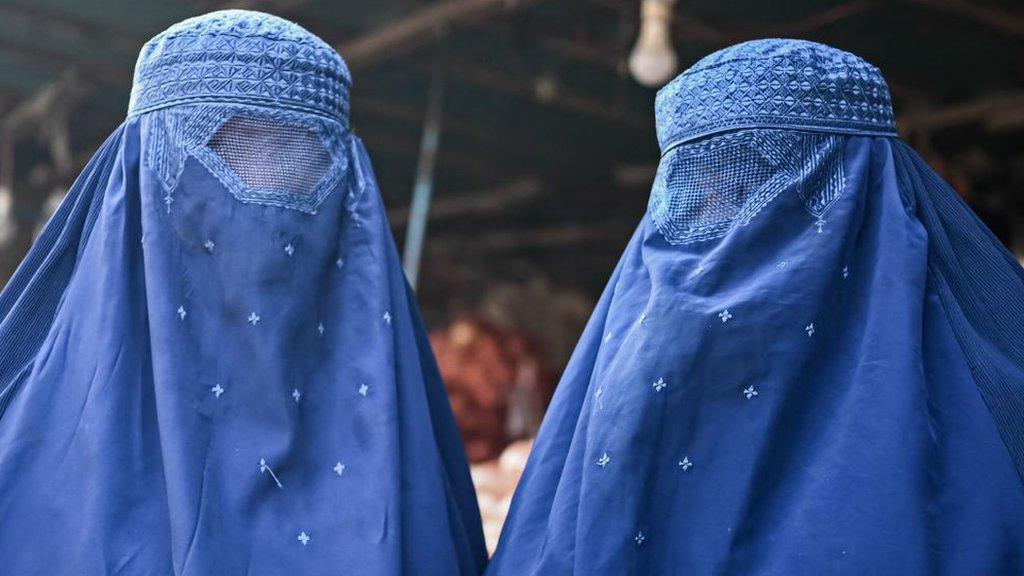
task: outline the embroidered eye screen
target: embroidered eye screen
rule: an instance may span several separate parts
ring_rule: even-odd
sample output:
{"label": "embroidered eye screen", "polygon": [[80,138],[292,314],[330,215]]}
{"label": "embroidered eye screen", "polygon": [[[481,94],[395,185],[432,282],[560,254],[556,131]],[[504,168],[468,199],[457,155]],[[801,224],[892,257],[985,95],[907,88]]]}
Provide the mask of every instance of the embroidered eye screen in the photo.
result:
{"label": "embroidered eye screen", "polygon": [[150,128],[151,135],[146,152],[146,164],[157,173],[170,201],[173,202],[181,171],[188,157],[195,157],[241,202],[271,205],[312,213],[341,181],[347,170],[351,145],[349,131],[340,123],[314,114],[246,105],[204,103],[166,108],[146,113],[144,120]]}
{"label": "embroidered eye screen", "polygon": [[331,157],[324,148],[324,144],[316,134],[301,126],[290,125],[261,119],[235,116],[229,119],[214,133],[207,145],[250,190],[304,196],[310,196],[331,165]]}
{"label": "embroidered eye screen", "polygon": [[788,190],[799,195],[809,213],[820,221],[844,188],[842,141],[840,136],[816,133],[759,129],[732,132],[679,145],[666,151],[660,163],[651,194],[649,212],[658,229],[671,244],[681,245],[720,238],[736,227],[746,225],[774,198]]}

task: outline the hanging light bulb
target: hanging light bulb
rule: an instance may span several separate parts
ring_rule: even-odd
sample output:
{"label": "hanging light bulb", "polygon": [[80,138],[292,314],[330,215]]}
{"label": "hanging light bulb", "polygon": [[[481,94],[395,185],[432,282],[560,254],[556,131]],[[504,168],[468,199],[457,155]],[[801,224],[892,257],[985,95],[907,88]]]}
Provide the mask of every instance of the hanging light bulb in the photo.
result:
{"label": "hanging light bulb", "polygon": [[677,0],[642,0],[640,30],[637,41],[629,57],[629,69],[634,78],[642,85],[650,87],[659,87],[672,78],[677,69],[678,61],[671,39],[670,25],[672,17],[672,10]]}

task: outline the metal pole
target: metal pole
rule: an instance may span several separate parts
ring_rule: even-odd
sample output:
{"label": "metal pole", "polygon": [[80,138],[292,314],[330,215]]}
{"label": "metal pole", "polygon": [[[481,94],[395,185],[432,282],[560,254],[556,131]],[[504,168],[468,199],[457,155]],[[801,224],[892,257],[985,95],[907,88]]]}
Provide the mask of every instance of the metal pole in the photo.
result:
{"label": "metal pole", "polygon": [[434,182],[436,159],[440,141],[444,84],[440,53],[439,51],[433,67],[423,132],[404,246],[403,267],[409,283],[415,289],[417,284],[426,228]]}

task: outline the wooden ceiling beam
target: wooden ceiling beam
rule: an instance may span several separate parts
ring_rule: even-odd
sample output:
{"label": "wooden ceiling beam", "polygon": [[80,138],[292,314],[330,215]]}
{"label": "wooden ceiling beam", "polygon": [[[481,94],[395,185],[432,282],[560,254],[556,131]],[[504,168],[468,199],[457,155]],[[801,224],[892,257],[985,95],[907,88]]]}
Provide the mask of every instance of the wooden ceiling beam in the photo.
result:
{"label": "wooden ceiling beam", "polygon": [[960,18],[966,18],[985,25],[995,30],[1024,37],[1024,14],[1015,13],[1007,10],[964,0],[906,0],[911,3],[934,10],[944,12]]}
{"label": "wooden ceiling beam", "polygon": [[[799,20],[782,24],[744,23],[723,27],[711,23],[700,16],[681,8],[675,8],[672,25],[676,38],[718,45],[726,45],[755,38],[780,37],[807,34],[857,15],[873,8],[885,5],[888,0],[849,0],[848,2],[814,13]],[[593,0],[611,11],[621,12],[622,4],[619,0]],[[925,1],[944,1],[942,0],[921,0]]]}
{"label": "wooden ceiling beam", "polygon": [[402,19],[387,24],[356,39],[342,43],[337,49],[352,69],[362,69],[403,54],[429,41],[453,24],[474,19],[483,19],[514,11],[542,0],[439,0],[421,7]]}
{"label": "wooden ceiling beam", "polygon": [[[539,178],[530,176],[514,180],[493,188],[465,193],[454,194],[449,197],[437,198],[431,203],[430,214],[431,222],[442,220],[472,216],[503,214],[511,207],[529,202],[540,197],[544,189],[543,183]],[[392,228],[404,226],[408,220],[410,210],[408,206],[389,209],[388,216]]]}
{"label": "wooden ceiling beam", "polygon": [[34,35],[42,38],[53,36],[66,40],[77,37],[87,39],[100,45],[134,54],[147,39],[134,30],[126,30],[110,27],[85,18],[73,15],[64,10],[55,10],[29,4],[18,4],[0,3],[0,19],[7,24],[26,28],[32,30]]}
{"label": "wooden ceiling beam", "polygon": [[[455,150],[450,146],[443,146],[439,153],[438,166],[445,169],[452,168],[461,172],[475,176],[483,180],[492,180],[496,177],[510,177],[510,171],[507,167],[493,163],[489,157],[483,156],[476,152],[466,153],[459,150]],[[405,139],[383,131],[363,130],[360,134],[372,156],[377,150],[415,158],[419,156],[419,149],[416,138]]]}
{"label": "wooden ceiling beam", "polygon": [[[705,21],[700,17],[684,11],[676,10],[673,23],[676,38],[685,41],[697,41],[717,45],[726,45],[757,37],[786,37],[807,34],[884,4],[884,0],[854,0],[814,14],[794,22],[778,25],[749,24],[727,29],[718,27]],[[566,38],[550,35],[539,35],[533,41],[543,48],[577,61],[592,65],[604,67],[619,73],[625,73],[625,65],[629,49],[607,42],[601,43],[573,38]],[[470,24],[484,29],[489,33],[509,37],[509,31],[489,23]],[[608,8],[622,9],[618,1],[602,2]]]}
{"label": "wooden ceiling beam", "polygon": [[[475,141],[522,158],[527,158],[533,161],[539,158],[551,158],[557,155],[563,156],[572,152],[541,141],[532,140],[524,144],[521,138],[496,138],[496,134],[501,134],[501,127],[465,120],[448,113],[442,121],[442,129],[444,133]],[[357,119],[355,123],[358,129],[358,118],[364,114],[381,118],[392,120],[419,127],[423,122],[423,111],[413,107],[373,98],[360,97],[354,100],[352,106],[353,114]]]}
{"label": "wooden ceiling beam", "polygon": [[555,86],[547,96],[539,98],[537,87],[533,82],[507,75],[493,68],[467,62],[449,62],[450,73],[457,79],[498,91],[505,92],[533,102],[538,105],[557,107],[580,114],[622,124],[635,130],[648,132],[653,130],[653,119],[642,116],[627,108],[614,106],[600,101],[584,94],[574,92],[562,86]]}
{"label": "wooden ceiling beam", "polygon": [[897,125],[902,134],[923,133],[968,124],[979,123],[987,129],[995,131],[1005,131],[1021,128],[1024,123],[1024,91],[1018,92],[1004,93],[981,97],[971,101],[938,108],[924,108],[898,117]]}
{"label": "wooden ceiling beam", "polygon": [[122,90],[129,86],[131,82],[131,69],[104,62],[98,62],[78,60],[63,53],[43,46],[32,45],[18,41],[7,39],[0,39],[0,54],[10,54],[16,56],[20,61],[30,65],[35,68],[48,69],[56,72],[71,67],[78,69],[87,74],[91,81],[99,85],[115,88]]}
{"label": "wooden ceiling beam", "polygon": [[80,80],[79,76],[73,68],[69,68],[62,73],[53,81],[43,86],[33,94],[17,104],[14,108],[4,115],[3,119],[0,123],[0,133],[9,138],[15,138],[28,127],[43,123],[55,108],[69,105],[82,95],[86,89]]}

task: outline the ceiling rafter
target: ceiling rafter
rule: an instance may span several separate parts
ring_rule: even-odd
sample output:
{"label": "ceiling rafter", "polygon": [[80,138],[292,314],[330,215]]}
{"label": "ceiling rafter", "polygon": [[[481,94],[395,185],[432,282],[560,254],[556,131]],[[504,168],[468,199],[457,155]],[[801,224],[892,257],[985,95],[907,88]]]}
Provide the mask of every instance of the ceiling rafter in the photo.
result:
{"label": "ceiling rafter", "polygon": [[1020,129],[1024,124],[1024,91],[995,94],[981,97],[968,101],[940,107],[928,108],[901,116],[898,120],[898,128],[905,134],[933,131],[973,123],[978,123],[992,131]]}
{"label": "ceiling rafter", "polygon": [[100,45],[110,47],[131,53],[135,53],[147,39],[134,30],[127,30],[108,26],[87,18],[72,15],[67,12],[26,4],[0,3],[0,20],[10,24],[19,24],[33,31],[35,35],[41,36],[54,35],[65,39],[77,37],[88,39]]}
{"label": "ceiling rafter", "polygon": [[24,42],[7,39],[0,39],[0,54],[9,54],[17,56],[20,60],[25,61],[33,66],[54,72],[58,72],[68,67],[74,67],[88,74],[91,80],[99,85],[121,89],[129,87],[131,79],[131,73],[122,66],[118,66],[110,63],[79,59],[57,50],[43,46],[32,45]]}
{"label": "ceiling rafter", "polygon": [[1024,14],[1015,13],[1008,10],[964,0],[905,0],[911,3],[934,10],[944,12],[958,17],[970,19],[999,31],[1024,37]]}
{"label": "ceiling rafter", "polygon": [[[486,144],[513,154],[528,158],[549,158],[555,155],[564,155],[570,152],[543,142],[534,141],[526,144],[516,139],[495,139],[496,127],[471,121],[463,120],[453,114],[447,114],[442,122],[442,134],[451,133],[464,138]],[[420,126],[423,121],[423,111],[414,107],[385,101],[378,98],[361,97],[353,100],[352,109],[356,116],[368,115],[397,121],[410,125]]]}
{"label": "ceiling rafter", "polygon": [[503,73],[491,67],[465,61],[456,60],[449,63],[451,74],[457,79],[495,90],[505,92],[533,102],[538,105],[557,107],[577,113],[619,123],[639,131],[653,131],[653,120],[626,108],[608,104],[581,93],[577,93],[562,86],[556,86],[548,97],[538,98],[536,86],[532,81],[519,78]]}
{"label": "ceiling rafter", "polygon": [[352,69],[366,68],[390,58],[406,54],[410,50],[432,40],[448,26],[473,19],[482,19],[514,11],[542,0],[439,0],[416,10],[404,18],[385,25],[358,38],[343,43],[337,48]]}

